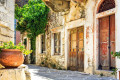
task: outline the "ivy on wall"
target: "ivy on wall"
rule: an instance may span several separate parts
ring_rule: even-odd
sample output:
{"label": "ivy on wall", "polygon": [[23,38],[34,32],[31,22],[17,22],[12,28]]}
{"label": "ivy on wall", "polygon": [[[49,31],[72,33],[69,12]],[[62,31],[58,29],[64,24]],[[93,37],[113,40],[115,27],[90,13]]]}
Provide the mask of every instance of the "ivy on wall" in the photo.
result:
{"label": "ivy on wall", "polygon": [[20,31],[22,33],[27,32],[28,39],[29,37],[31,41],[31,49],[32,49],[34,53],[32,55],[33,57],[35,53],[35,49],[36,37],[37,36],[40,34],[45,32],[45,28],[47,23],[47,20],[49,9],[42,0],[29,0],[28,3],[29,4],[27,4],[22,7],[18,7],[18,5],[16,5],[15,12],[15,17],[18,21],[16,29]]}

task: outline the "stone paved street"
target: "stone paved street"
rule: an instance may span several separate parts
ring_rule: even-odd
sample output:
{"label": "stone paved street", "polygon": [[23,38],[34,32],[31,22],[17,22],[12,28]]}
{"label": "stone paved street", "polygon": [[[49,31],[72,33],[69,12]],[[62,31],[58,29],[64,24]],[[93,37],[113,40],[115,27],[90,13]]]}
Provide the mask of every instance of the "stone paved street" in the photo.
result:
{"label": "stone paved street", "polygon": [[102,77],[95,75],[91,75],[83,73],[76,71],[71,71],[67,70],[69,71],[62,70],[48,69],[50,68],[43,67],[32,65],[28,65],[30,73],[31,73],[32,80],[118,80],[110,77]]}

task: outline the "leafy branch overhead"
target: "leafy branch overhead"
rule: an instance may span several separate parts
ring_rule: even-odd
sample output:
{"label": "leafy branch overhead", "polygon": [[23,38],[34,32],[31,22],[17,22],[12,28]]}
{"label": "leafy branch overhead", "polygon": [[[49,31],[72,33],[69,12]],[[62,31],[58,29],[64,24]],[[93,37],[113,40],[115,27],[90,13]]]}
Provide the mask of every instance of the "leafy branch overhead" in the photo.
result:
{"label": "leafy branch overhead", "polygon": [[18,5],[16,5],[15,12],[15,16],[18,21],[17,26],[17,28],[15,28],[21,32],[21,33],[26,32],[27,32],[29,38],[33,38],[40,34],[45,32],[45,28],[47,23],[47,18],[49,10],[49,9],[42,0],[29,0],[28,3],[29,4],[27,4],[22,7],[18,7]]}

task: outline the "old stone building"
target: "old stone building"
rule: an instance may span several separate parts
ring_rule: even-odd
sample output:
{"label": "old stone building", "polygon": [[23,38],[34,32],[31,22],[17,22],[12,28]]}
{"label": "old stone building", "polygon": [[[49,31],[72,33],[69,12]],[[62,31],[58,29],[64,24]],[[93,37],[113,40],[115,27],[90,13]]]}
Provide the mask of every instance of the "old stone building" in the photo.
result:
{"label": "old stone building", "polygon": [[110,74],[112,73],[112,69],[117,68],[118,68],[118,72],[120,68],[119,63],[120,65],[120,61],[118,58],[114,58],[111,54],[111,52],[115,52],[120,51],[119,46],[120,48],[120,40],[119,36],[120,28],[119,24],[120,26],[119,20],[120,22],[120,15],[119,17],[120,11],[120,0],[63,0],[43,0],[49,8],[51,8],[48,19],[49,19],[45,35],[42,34],[37,37],[36,44],[36,64],[39,65],[41,64],[41,56],[46,55],[44,54],[50,55],[54,59],[60,63],[65,69],[76,70],[92,74],[102,74],[106,76],[114,76]]}
{"label": "old stone building", "polygon": [[15,2],[12,0],[1,0],[0,3],[0,45],[4,42],[13,41],[14,43],[14,6]]}

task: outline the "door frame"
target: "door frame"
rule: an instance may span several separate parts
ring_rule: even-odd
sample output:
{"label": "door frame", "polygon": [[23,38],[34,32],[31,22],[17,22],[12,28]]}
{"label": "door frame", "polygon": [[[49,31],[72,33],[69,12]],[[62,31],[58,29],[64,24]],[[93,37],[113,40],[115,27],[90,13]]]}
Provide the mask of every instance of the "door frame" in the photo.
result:
{"label": "door frame", "polygon": [[[95,17],[94,15],[94,55],[93,53],[94,57],[94,61],[95,59],[94,64],[94,69],[96,73],[96,69],[99,73],[98,69],[99,70],[98,66],[99,68],[99,18],[105,17],[108,16],[115,14],[115,21],[116,19],[116,7],[112,9],[99,13],[98,14],[99,8],[101,4],[104,0],[99,0],[96,5],[94,13]],[[116,39],[116,20],[115,22],[115,37]],[[115,44],[116,44],[116,40],[115,39]],[[116,47],[116,45],[114,46]],[[116,3],[116,0],[115,1]],[[115,5],[116,5],[116,4],[115,3]],[[116,65],[116,64],[115,63],[115,65]]]}
{"label": "door frame", "polygon": [[[68,69],[69,65],[69,39],[68,41],[70,32],[69,30],[73,28],[78,28],[76,27],[84,26],[84,41],[85,39],[85,33],[86,35],[85,30],[85,19],[82,18],[82,19],[75,20],[70,22],[66,23],[65,32],[65,68]],[[85,65],[85,54],[84,56],[84,67]],[[84,48],[85,46],[85,40],[84,42]],[[84,49],[84,54],[85,52],[85,47]],[[85,72],[85,67],[84,70]],[[76,25],[76,23],[77,23],[77,24]]]}
{"label": "door frame", "polygon": [[[79,44],[79,37],[78,39],[79,35],[79,28],[83,27],[82,28],[83,32],[83,49],[82,47],[83,51],[82,53],[81,51],[81,55],[83,53],[84,55],[84,26],[79,26],[81,27],[77,27],[75,28],[69,29],[69,33],[73,30],[76,30],[75,35],[76,33],[76,53],[75,51],[76,55],[76,61],[77,59],[75,69],[77,71],[81,71],[81,72],[85,70],[83,70],[84,68],[84,61],[83,64],[83,69],[78,69],[81,68],[77,66],[79,62],[79,58],[78,60],[79,54],[78,56],[79,52],[79,47],[78,42]],[[71,34],[69,34],[69,49],[68,57],[71,58],[69,56],[71,55],[69,54],[73,52],[70,52],[70,48],[71,42],[70,44],[71,38]],[[70,61],[69,62],[70,59],[67,61],[69,61],[68,63],[69,64],[68,67],[69,68],[73,66],[70,66],[70,62]],[[74,34],[74,33],[73,32],[73,34]],[[70,68],[70,70],[71,70],[71,69]]]}

